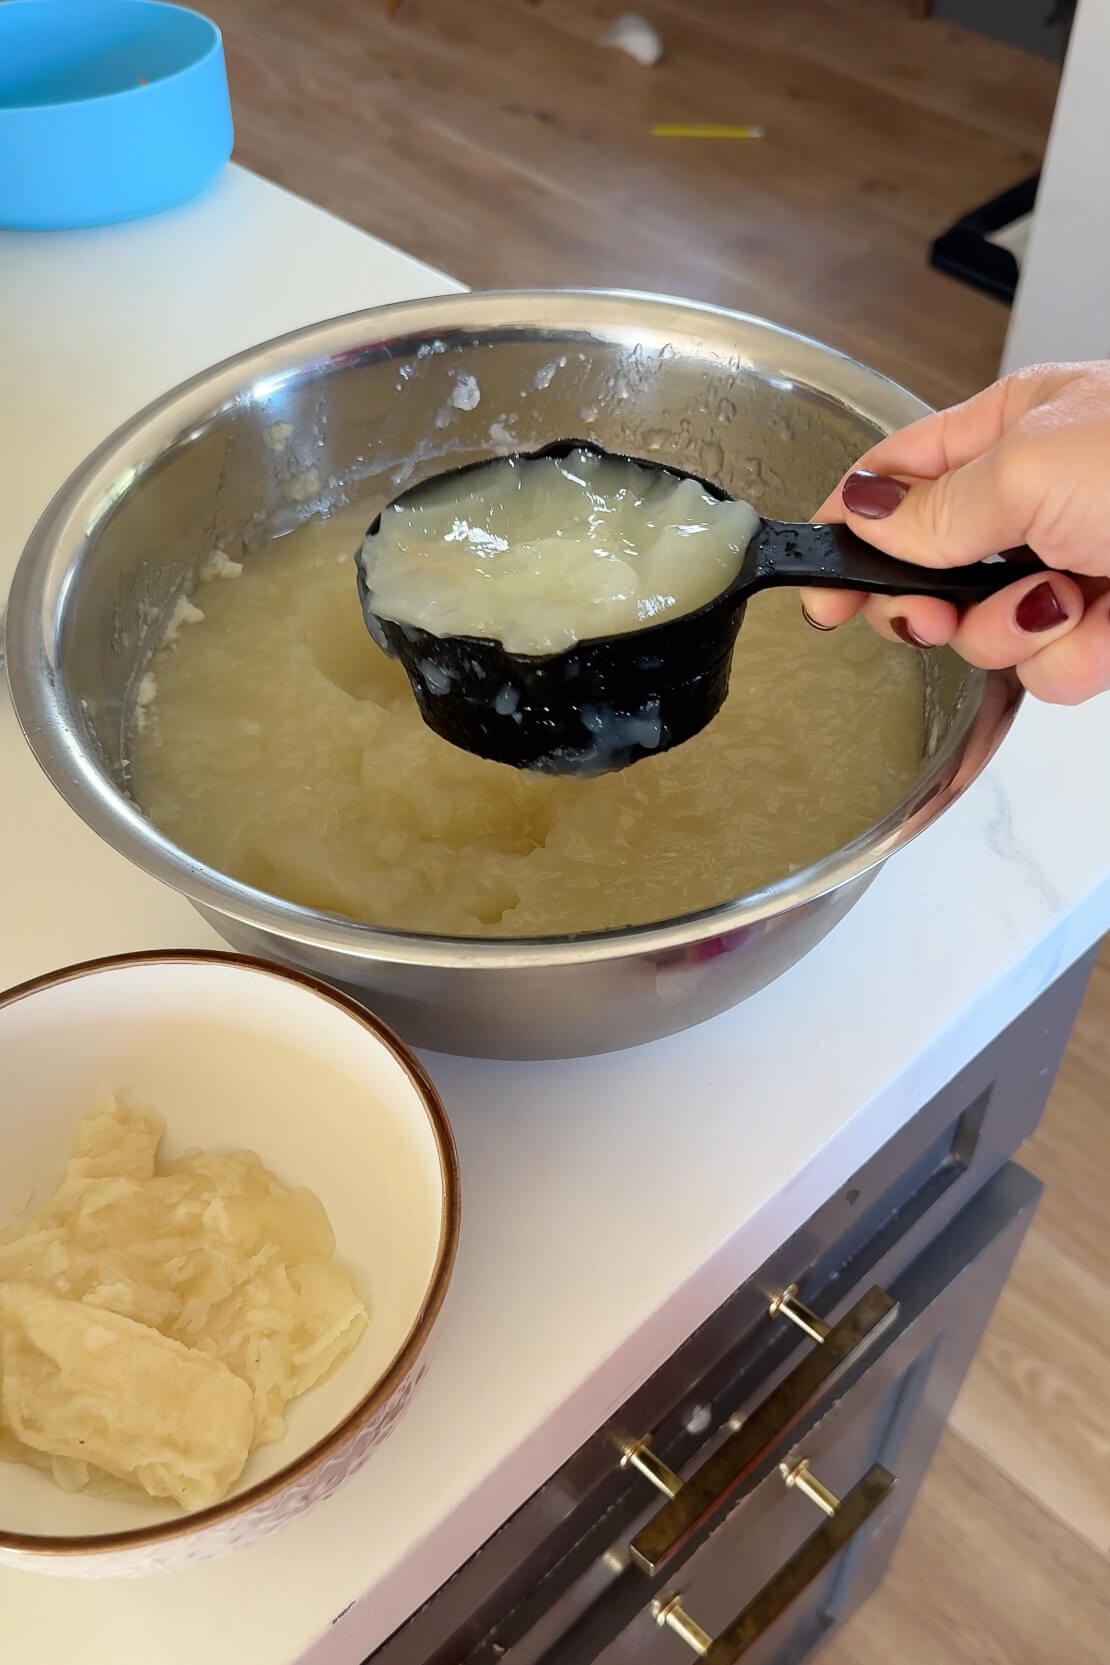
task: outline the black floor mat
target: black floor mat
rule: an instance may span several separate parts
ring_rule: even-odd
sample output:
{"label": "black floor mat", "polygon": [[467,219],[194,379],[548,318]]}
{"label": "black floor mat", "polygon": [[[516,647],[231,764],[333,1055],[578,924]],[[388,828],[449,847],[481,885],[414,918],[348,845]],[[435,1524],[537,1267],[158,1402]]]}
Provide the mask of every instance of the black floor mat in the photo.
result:
{"label": "black floor mat", "polygon": [[1019,261],[1012,251],[990,240],[990,236],[1032,212],[1040,177],[1038,173],[965,215],[933,242],[930,253],[930,264],[960,280],[1008,302],[1012,302],[1019,275]]}

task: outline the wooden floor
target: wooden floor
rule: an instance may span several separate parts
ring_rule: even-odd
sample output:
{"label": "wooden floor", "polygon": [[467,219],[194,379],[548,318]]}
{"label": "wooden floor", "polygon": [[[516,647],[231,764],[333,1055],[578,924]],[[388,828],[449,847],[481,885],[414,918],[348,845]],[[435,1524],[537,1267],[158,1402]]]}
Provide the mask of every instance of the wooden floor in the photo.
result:
{"label": "wooden floor", "polygon": [[[404,0],[391,24],[380,0],[209,0],[207,8],[225,28],[241,161],[475,286],[595,284],[651,288],[751,310],[818,334],[889,371],[934,403],[948,402],[992,377],[1006,321],[1002,306],[927,269],[926,247],[956,216],[1025,177],[1039,165],[1057,80],[1052,65],[936,22],[913,21],[903,0],[640,0],[666,36],[667,57],[652,71],[594,43],[623,0]],[[760,123],[763,140],[714,142],[653,138],[653,122]]]}
{"label": "wooden floor", "polygon": [[[962,396],[994,375],[1006,325],[1006,309],[926,267],[928,241],[953,218],[1032,172],[1040,161],[1057,79],[1051,65],[935,22],[913,21],[908,0],[640,0],[666,38],[667,58],[652,71],[595,44],[619,0],[404,0],[391,24],[380,0],[206,0],[226,33],[241,161],[473,285],[605,284],[670,291],[755,311],[819,335],[885,369],[937,404]],[[1050,1189],[883,1589],[825,1656],[828,1665],[1101,1665],[1110,1661],[1110,957],[1099,967],[1043,1126],[1027,1155]],[[763,140],[711,142],[652,138],[651,124],[665,121],[762,124]]]}

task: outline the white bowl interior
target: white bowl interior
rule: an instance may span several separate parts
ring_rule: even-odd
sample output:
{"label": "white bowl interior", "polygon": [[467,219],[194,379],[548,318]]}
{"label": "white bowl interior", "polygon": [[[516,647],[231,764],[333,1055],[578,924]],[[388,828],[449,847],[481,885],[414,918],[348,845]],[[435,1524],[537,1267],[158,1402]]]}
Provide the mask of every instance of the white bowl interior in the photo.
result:
{"label": "white bowl interior", "polygon": [[[254,1452],[236,1489],[241,1491],[277,1473],[324,1438],[370,1392],[401,1350],[429,1291],[440,1243],[444,1209],[442,1162],[432,1126],[416,1084],[384,1042],[328,997],[271,972],[233,963],[182,959],[103,968],[39,990],[0,1008],[0,1228],[13,1223],[24,1192],[33,1191],[32,1209],[48,1197],[60,1178],[75,1124],[105,1091],[120,1092],[160,1110],[168,1125],[161,1153],[172,1157],[191,1145],[224,1150],[249,1147],[286,1183],[307,1185],[322,1199],[335,1231],[338,1258],[351,1270],[370,1309],[370,1325],[355,1350],[330,1379],[289,1407],[285,1440]],[[0,1531],[56,1536],[94,1535],[183,1518],[173,1503],[64,1494],[36,1469],[0,1461]]]}

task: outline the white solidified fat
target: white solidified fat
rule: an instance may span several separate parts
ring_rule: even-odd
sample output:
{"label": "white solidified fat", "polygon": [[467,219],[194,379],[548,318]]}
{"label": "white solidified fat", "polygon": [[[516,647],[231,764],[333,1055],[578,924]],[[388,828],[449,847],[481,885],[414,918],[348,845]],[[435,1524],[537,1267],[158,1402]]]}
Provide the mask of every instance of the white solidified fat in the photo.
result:
{"label": "white solidified fat", "polygon": [[172,645],[184,625],[202,622],[205,616],[202,610],[195,606],[187,597],[181,596],[177,600],[168,622],[162,642],[163,646]]}
{"label": "white solidified fat", "polygon": [[157,696],[157,682],[153,672],[147,671],[142,677],[137,686],[134,698],[133,720],[136,731],[141,734],[146,727],[148,709]]}
{"label": "white solidified fat", "polygon": [[565,459],[508,459],[432,486],[382,513],[380,531],[363,543],[360,559],[377,614],[442,636],[463,635],[499,640],[511,652],[541,654],[566,649],[581,640],[618,634],[695,610],[722,592],[737,575],[760,518],[747,502],[715,500],[700,484],[617,458],[578,450]]}
{"label": "white solidified fat", "polygon": [[233,560],[223,551],[216,547],[202,564],[198,575],[201,583],[209,583],[219,579],[231,579],[241,576],[243,569],[242,563]]}

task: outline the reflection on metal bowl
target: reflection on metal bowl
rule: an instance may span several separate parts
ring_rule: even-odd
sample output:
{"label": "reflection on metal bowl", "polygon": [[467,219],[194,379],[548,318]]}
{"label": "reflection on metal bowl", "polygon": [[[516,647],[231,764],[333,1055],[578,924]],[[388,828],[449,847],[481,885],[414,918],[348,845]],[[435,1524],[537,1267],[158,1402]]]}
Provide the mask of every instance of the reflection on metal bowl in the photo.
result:
{"label": "reflection on metal bowl", "polygon": [[146,820],[128,794],[127,725],[134,694],[169,611],[212,547],[251,547],[335,504],[365,502],[368,520],[409,481],[494,452],[535,448],[585,424],[590,438],[614,451],[655,457],[716,479],[772,517],[804,517],[874,438],[924,413],[917,399],[871,370],[810,340],[740,314],[642,294],[545,291],[454,295],[369,311],[299,331],[239,356],[171,392],[106,441],[60,491],[34,531],[12,585],[7,628],[8,675],[19,721],[44,770],[84,820],[127,857],[186,896],[232,945],[319,974],[362,998],[416,1045],[483,1056],[558,1057],[614,1050],[682,1029],[730,1007],[777,977],[822,938],[856,901],[886,858],[936,818],[985,765],[1008,728],[1021,692],[1012,673],[974,671],[948,651],[930,655],[926,675],[926,745],[919,778],[901,805],[845,848],[761,890],[686,918],[598,934],[545,940],[463,940],[375,928],[268,896],[193,860]]}

